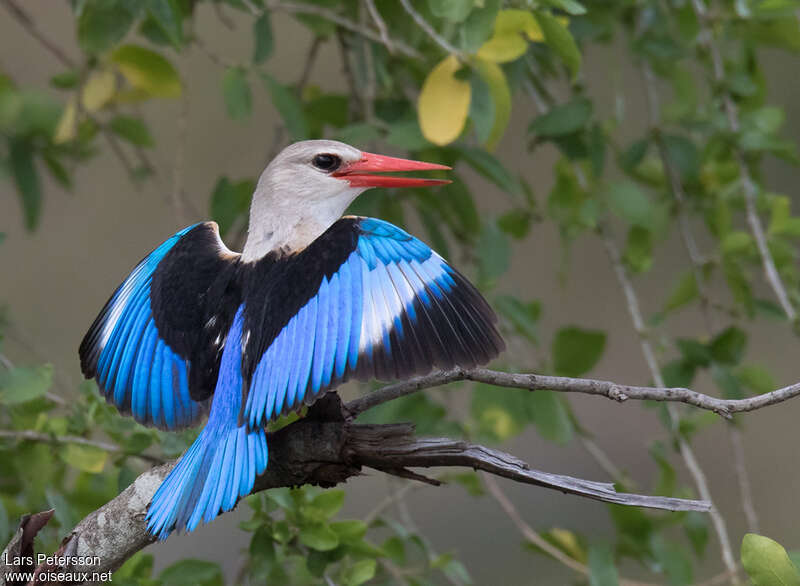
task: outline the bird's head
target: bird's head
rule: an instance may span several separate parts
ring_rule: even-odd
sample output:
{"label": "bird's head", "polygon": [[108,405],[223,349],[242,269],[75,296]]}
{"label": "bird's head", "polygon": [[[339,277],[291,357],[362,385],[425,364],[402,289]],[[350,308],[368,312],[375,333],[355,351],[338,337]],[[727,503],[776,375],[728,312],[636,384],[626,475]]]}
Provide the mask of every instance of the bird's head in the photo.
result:
{"label": "bird's head", "polygon": [[280,248],[290,251],[302,249],[340,218],[350,204],[360,194],[371,187],[415,187],[445,184],[447,180],[384,175],[380,173],[434,170],[448,170],[447,166],[368,153],[341,142],[326,140],[309,140],[295,143],[287,147],[276,156],[261,175],[252,201],[248,239],[244,252],[245,260],[255,260],[270,251]]}

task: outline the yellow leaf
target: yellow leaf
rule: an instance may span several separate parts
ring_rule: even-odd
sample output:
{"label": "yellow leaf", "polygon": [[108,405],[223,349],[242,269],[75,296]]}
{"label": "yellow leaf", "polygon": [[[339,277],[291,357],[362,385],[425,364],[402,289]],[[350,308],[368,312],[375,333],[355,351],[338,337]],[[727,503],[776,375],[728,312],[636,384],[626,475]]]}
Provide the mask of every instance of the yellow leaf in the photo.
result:
{"label": "yellow leaf", "polygon": [[587,554],[581,546],[576,536],[573,532],[560,528],[553,528],[549,533],[556,543],[571,557],[579,562],[586,563],[587,559]]}
{"label": "yellow leaf", "polygon": [[75,138],[76,134],[77,120],[77,99],[73,96],[66,104],[56,128],[53,139],[54,143],[61,144],[68,142]]}
{"label": "yellow leaf", "polygon": [[537,42],[544,42],[544,35],[533,13],[523,10],[509,9],[500,11],[495,20],[492,37],[478,50],[477,56],[495,63],[503,63],[515,60],[526,52],[528,41]]}
{"label": "yellow leaf", "polygon": [[89,445],[82,445],[70,443],[65,448],[62,454],[63,459],[71,466],[77,469],[87,472],[96,474],[102,472],[107,459],[108,453],[97,447]]}
{"label": "yellow leaf", "polygon": [[503,36],[494,36],[481,46],[477,52],[478,57],[494,63],[503,63],[512,61],[523,55],[527,49],[527,42],[519,33],[513,33],[512,34]]}
{"label": "yellow leaf", "polygon": [[116,81],[114,73],[109,70],[93,72],[89,77],[82,89],[81,96],[81,102],[84,109],[89,112],[96,112],[109,102],[114,96],[116,89]]}
{"label": "yellow leaf", "polygon": [[494,120],[485,145],[488,150],[492,151],[504,133],[510,119],[511,105],[511,93],[503,70],[494,62],[476,59],[474,63],[475,69],[487,85],[491,96],[494,108]]}
{"label": "yellow leaf", "polygon": [[496,437],[502,440],[508,439],[518,431],[513,419],[509,413],[500,407],[495,407],[485,410],[481,415],[481,422],[487,429],[491,430]]}
{"label": "yellow leaf", "polygon": [[469,82],[457,78],[455,74],[462,67],[457,58],[451,55],[438,64],[430,73],[423,84],[418,103],[419,122],[423,134],[427,140],[440,146],[453,142],[460,134],[465,124],[469,110],[471,95],[471,87]]}
{"label": "yellow leaf", "polygon": [[536,42],[542,42],[544,37],[540,27],[534,16],[531,12],[520,10],[509,9],[500,11],[495,21],[493,36],[504,36],[525,33],[530,40]]}
{"label": "yellow leaf", "polygon": [[181,95],[182,87],[178,72],[170,62],[160,54],[143,47],[132,45],[125,45],[117,48],[111,55],[110,59],[134,89],[143,91],[154,97],[175,98]]}

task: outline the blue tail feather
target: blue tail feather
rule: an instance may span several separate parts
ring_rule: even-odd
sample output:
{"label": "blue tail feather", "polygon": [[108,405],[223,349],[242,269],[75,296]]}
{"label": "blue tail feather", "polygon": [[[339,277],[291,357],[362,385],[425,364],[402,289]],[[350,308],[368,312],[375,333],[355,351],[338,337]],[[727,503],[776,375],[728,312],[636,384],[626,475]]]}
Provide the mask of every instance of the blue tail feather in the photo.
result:
{"label": "blue tail feather", "polygon": [[[247,495],[252,489],[256,476],[266,469],[268,458],[266,435],[262,428],[250,430],[246,425],[238,426],[238,418],[241,402],[241,335],[243,318],[241,307],[235,317],[221,361],[219,375],[208,422],[201,433],[158,488],[150,504],[146,518],[148,531],[163,540],[174,530],[193,530],[202,522],[210,522],[221,512],[231,510],[239,498]],[[168,364],[170,358],[163,357]]]}

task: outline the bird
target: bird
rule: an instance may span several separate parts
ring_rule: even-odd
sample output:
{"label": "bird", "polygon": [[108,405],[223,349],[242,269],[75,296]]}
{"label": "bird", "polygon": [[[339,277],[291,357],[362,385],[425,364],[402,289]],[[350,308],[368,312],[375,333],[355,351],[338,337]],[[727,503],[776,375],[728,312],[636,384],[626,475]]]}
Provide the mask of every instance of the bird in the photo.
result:
{"label": "bird", "polygon": [[107,401],[142,424],[173,431],[199,424],[207,415],[204,428],[156,490],[146,513],[147,531],[162,541],[174,531],[190,531],[229,510],[253,489],[255,480],[268,466],[267,422],[301,408],[350,379],[397,380],[457,366],[469,368],[488,363],[505,348],[493,310],[476,288],[460,273],[423,242],[397,226],[377,218],[343,215],[356,197],[367,189],[436,186],[450,181],[381,174],[389,172],[448,170],[448,166],[374,154],[331,140],[307,140],[288,145],[265,168],[252,195],[247,236],[241,252],[234,252],[223,243],[216,222],[200,222],[178,231],[141,260],[117,288],[89,328],[79,348],[82,374],[95,382]]}

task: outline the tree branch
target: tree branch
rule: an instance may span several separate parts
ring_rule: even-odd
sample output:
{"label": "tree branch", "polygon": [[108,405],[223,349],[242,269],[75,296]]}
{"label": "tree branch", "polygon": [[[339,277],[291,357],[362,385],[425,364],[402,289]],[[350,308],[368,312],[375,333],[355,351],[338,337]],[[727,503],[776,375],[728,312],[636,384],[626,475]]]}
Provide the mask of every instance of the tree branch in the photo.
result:
{"label": "tree branch", "polygon": [[384,387],[348,403],[345,407],[351,418],[388,401],[429,388],[453,382],[468,380],[502,387],[532,390],[548,390],[567,393],[579,393],[600,396],[620,402],[630,400],[650,400],[662,402],[683,403],[714,412],[727,419],[734,413],[751,411],[783,402],[800,395],[800,382],[770,392],[743,399],[722,399],[680,387],[653,387],[626,385],[604,380],[563,377],[525,373],[510,373],[483,368],[469,370],[456,368],[451,370],[433,373]]}
{"label": "tree branch", "polygon": [[[415,438],[411,424],[372,425],[356,424],[343,419],[352,409],[341,406],[335,393],[319,401],[307,416],[269,435],[270,464],[266,472],[256,479],[253,493],[272,488],[310,484],[330,488],[360,474],[363,466],[394,474],[407,468],[468,467],[521,482],[606,502],[668,510],[709,511],[709,502],[633,494],[617,493],[612,484],[579,479],[532,469],[524,462],[507,453],[464,441],[445,438]],[[146,530],[146,509],[156,489],[174,466],[173,462],[155,467],[141,475],[117,497],[83,519],[63,540],[60,552],[69,551],[92,560],[82,568],[59,568],[59,571],[79,571],[99,572],[114,571],[136,552],[153,542],[154,538]],[[0,564],[0,578],[6,572],[16,570]]]}

